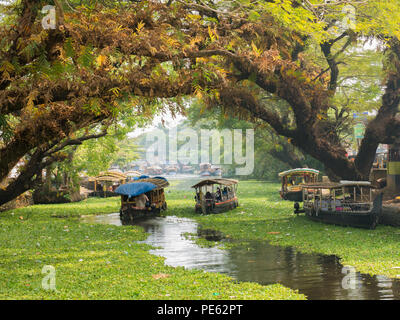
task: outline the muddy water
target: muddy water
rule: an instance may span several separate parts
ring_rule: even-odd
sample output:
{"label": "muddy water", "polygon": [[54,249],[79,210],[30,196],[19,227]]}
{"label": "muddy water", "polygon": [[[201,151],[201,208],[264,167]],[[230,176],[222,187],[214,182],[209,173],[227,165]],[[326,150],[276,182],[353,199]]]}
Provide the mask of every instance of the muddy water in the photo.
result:
{"label": "muddy water", "polygon": [[[189,233],[198,234],[198,225],[194,220],[170,216],[165,218],[160,217],[136,223],[143,227],[150,236],[143,242],[158,247],[150,252],[166,258],[165,263],[172,266],[183,266],[189,269],[195,268],[211,272],[217,272],[226,274],[240,281],[247,281],[256,282],[264,285],[278,283],[290,288],[298,290],[312,300],[324,299],[328,300],[369,299],[367,300],[400,299],[400,281],[391,279],[381,276],[370,276],[354,272],[348,268],[343,269],[337,257],[315,254],[303,254],[292,248],[285,248],[271,245],[266,242],[254,241],[226,250],[215,248],[201,248],[182,234]],[[111,215],[91,216],[86,217],[82,220],[86,222],[120,225],[119,214],[109,214]]]}

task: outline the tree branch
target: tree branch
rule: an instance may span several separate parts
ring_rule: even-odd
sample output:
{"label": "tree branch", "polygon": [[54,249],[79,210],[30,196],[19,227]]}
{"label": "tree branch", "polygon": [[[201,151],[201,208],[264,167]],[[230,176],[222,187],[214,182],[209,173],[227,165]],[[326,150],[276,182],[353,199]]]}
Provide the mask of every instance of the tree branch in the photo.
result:
{"label": "tree branch", "polygon": [[56,148],[52,150],[51,149],[45,152],[43,156],[50,156],[60,151],[66,147],[68,146],[77,145],[81,145],[84,141],[92,139],[96,139],[104,136],[108,134],[107,129],[100,132],[102,133],[83,136],[79,138],[75,139],[69,139],[65,141]]}

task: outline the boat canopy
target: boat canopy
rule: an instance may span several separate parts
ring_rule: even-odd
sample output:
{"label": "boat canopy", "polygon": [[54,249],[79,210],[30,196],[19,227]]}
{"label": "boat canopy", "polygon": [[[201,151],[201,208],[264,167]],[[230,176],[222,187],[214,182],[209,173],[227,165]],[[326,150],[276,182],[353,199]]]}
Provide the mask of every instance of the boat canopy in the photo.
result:
{"label": "boat canopy", "polygon": [[311,189],[332,189],[346,187],[363,187],[376,188],[371,182],[367,181],[345,181],[343,180],[338,183],[336,182],[325,182],[305,185],[304,188]]}
{"label": "boat canopy", "polygon": [[155,179],[161,179],[166,181],[168,180],[164,177],[160,176],[156,176],[152,178]]}
{"label": "boat canopy", "polygon": [[128,177],[137,177],[141,176],[141,173],[137,171],[129,171],[125,172],[125,175]]}
{"label": "boat canopy", "polygon": [[118,187],[115,191],[115,193],[123,195],[126,195],[130,197],[134,197],[152,190],[156,189],[158,187],[154,184],[149,182],[138,182],[136,183],[132,183],[124,184]]}
{"label": "boat canopy", "polygon": [[213,179],[206,179],[201,181],[195,185],[192,186],[192,188],[196,188],[201,187],[205,185],[210,185],[217,184],[224,185],[228,186],[238,184],[238,180],[222,178],[217,178]]}
{"label": "boat canopy", "polygon": [[140,179],[132,183],[134,183],[147,182],[155,184],[157,187],[157,189],[161,189],[165,188],[169,186],[169,183],[167,179],[163,177],[155,177],[153,178],[146,178]]}
{"label": "boat canopy", "polygon": [[130,197],[134,197],[139,195],[153,190],[162,189],[170,185],[164,177],[159,177],[157,178],[148,178],[136,180],[135,182],[130,183],[119,186],[115,191],[116,194],[126,195]]}
{"label": "boat canopy", "polygon": [[317,175],[321,172],[315,169],[307,168],[295,168],[297,169],[293,169],[282,172],[278,174],[280,178],[281,177],[282,177],[294,174],[312,173]]}
{"label": "boat canopy", "polygon": [[103,172],[94,178],[94,180],[99,181],[103,181],[116,182],[125,180],[127,177],[125,174],[117,172],[113,172],[107,171],[109,172]]}

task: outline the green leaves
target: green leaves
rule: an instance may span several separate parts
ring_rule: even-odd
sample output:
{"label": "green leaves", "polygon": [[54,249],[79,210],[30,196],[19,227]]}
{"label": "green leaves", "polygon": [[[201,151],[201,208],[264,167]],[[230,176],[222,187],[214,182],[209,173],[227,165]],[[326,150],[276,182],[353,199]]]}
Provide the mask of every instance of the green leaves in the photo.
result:
{"label": "green leaves", "polygon": [[249,13],[248,19],[249,18],[250,21],[257,21],[261,16],[257,11],[253,10]]}
{"label": "green leaves", "polygon": [[81,52],[79,57],[78,59],[78,63],[82,66],[86,68],[91,68],[95,61],[95,57],[93,53],[93,47],[90,45],[89,45],[82,48],[81,47]]}
{"label": "green leaves", "polygon": [[6,142],[7,142],[12,138],[13,134],[12,128],[11,127],[7,119],[7,116],[0,114],[0,139],[1,139]]}
{"label": "green leaves", "polygon": [[73,47],[72,40],[73,39],[69,38],[65,41],[64,45],[64,49],[67,57],[72,58],[75,56],[75,51]]}
{"label": "green leaves", "polygon": [[38,42],[34,40],[30,41],[29,41],[27,45],[26,45],[20,50],[19,54],[24,56],[27,60],[30,60],[39,52],[40,46]]}

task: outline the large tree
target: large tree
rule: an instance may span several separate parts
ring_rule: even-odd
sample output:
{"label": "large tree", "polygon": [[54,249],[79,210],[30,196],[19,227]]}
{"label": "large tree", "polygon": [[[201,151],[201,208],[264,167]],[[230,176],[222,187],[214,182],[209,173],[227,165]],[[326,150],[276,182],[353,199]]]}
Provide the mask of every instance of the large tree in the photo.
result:
{"label": "large tree", "polygon": [[[62,148],[79,144],[86,140],[104,135],[108,126],[127,108],[134,108],[138,117],[150,116],[154,109],[161,105],[160,100],[191,94],[195,90],[191,70],[174,70],[160,63],[170,61],[177,42],[166,26],[180,20],[164,5],[154,2],[135,4],[124,3],[120,6],[116,3],[92,5],[92,1],[80,1],[85,4],[77,8],[61,7],[58,0],[54,2],[57,8],[57,25],[55,29],[44,30],[42,26],[44,15],[39,12],[49,1],[22,0],[2,8],[5,16],[0,26],[0,114],[1,121],[0,160],[0,181],[6,178],[14,166],[23,161],[18,177],[4,189],[0,191],[0,204],[8,202],[40,181],[41,170],[53,162],[63,160]],[[155,55],[159,46],[163,46],[163,59],[159,60]],[[181,107],[171,103],[169,108],[174,112],[179,112]],[[199,77],[197,84],[205,87],[205,81]],[[93,127],[99,127],[97,134],[85,134],[93,131]],[[75,136],[75,132],[83,132],[82,136]],[[182,16],[184,10],[177,13]]]}
{"label": "large tree", "polygon": [[[211,107],[220,106],[235,114],[247,111],[251,117],[265,121],[280,135],[287,137],[292,144],[322,162],[326,167],[332,179],[368,179],[378,143],[391,143],[400,133],[400,122],[398,118],[400,67],[399,25],[398,4],[379,1],[344,1],[326,4],[322,1],[268,1],[247,3],[247,8],[256,10],[256,24],[248,23],[242,32],[238,34],[236,41],[240,46],[218,48],[220,56],[234,67],[236,79],[220,90],[218,96],[209,98]],[[349,49],[357,50],[359,41],[373,39],[376,51],[383,47],[384,68],[385,76],[381,102],[376,111],[377,115],[368,125],[355,162],[349,161],[338,124],[343,121],[344,111],[335,104],[335,98],[339,85],[341,65],[346,63],[344,52]],[[280,108],[271,108],[270,103],[264,103],[263,99],[266,95],[284,100],[292,114],[291,122],[281,116]],[[353,28],[337,28],[336,23],[346,19],[346,6],[351,3],[354,7],[358,24]],[[307,51],[310,47],[319,47],[319,55],[325,59],[325,67],[312,60]],[[233,19],[234,14],[220,12],[218,17],[219,21],[229,16]],[[207,12],[211,15],[217,11],[211,9]],[[254,13],[250,11],[248,18]]]}
{"label": "large tree", "polygon": [[[226,129],[240,129],[245,130],[250,129],[254,129],[254,162],[256,165],[250,177],[273,180],[279,179],[277,173],[291,168],[295,168],[307,166],[317,169],[323,169],[322,165],[310,156],[306,155],[289,143],[285,137],[276,135],[269,125],[262,121],[251,121],[240,120],[238,113],[234,116],[227,116],[221,109],[213,108],[208,108],[198,99],[192,99],[189,108],[187,108],[187,119],[183,124],[192,127],[196,130],[206,129],[210,130],[217,129],[221,130]],[[286,117],[289,122],[289,110],[283,105],[279,107],[282,118]],[[228,169],[229,173],[233,175],[237,165],[224,165],[224,169]],[[276,107],[281,103],[273,98],[268,102]],[[223,158],[220,163],[224,163]]]}
{"label": "large tree", "polygon": [[[42,30],[40,9],[50,1],[21,0],[10,6],[0,27],[0,121],[2,125],[0,147],[0,180],[4,179],[22,158],[25,162],[25,167],[15,181],[4,190],[0,190],[0,204],[6,202],[25,190],[31,188],[42,167],[61,156],[59,151],[67,145],[77,143],[91,136],[73,137],[75,131],[101,123],[106,127],[126,107],[135,109],[139,116],[148,113],[148,103],[164,101],[173,112],[181,112],[177,98],[194,94],[204,99],[210,107],[221,107],[226,112],[245,114],[250,118],[262,120],[278,134],[285,137],[295,146],[322,162],[334,178],[367,179],[378,143],[389,143],[400,134],[400,121],[395,117],[398,113],[400,76],[399,4],[378,0],[349,2],[356,8],[357,26],[353,29],[335,27],[336,21],[346,21],[346,0],[331,4],[321,0],[298,1],[294,0],[238,1],[96,1],[68,1],[62,8],[59,1],[54,1],[58,16],[56,29]],[[369,123],[355,163],[348,161],[340,132],[335,130],[342,114],[334,101],[338,86],[342,54],[350,48],[354,48],[357,39],[375,38],[385,49],[385,85],[380,107],[374,120]],[[290,112],[289,121],[281,117],[280,107],[262,103],[266,96],[281,100]],[[317,47],[325,65],[318,64],[307,53],[310,47]],[[339,118],[329,116],[334,109]]]}

